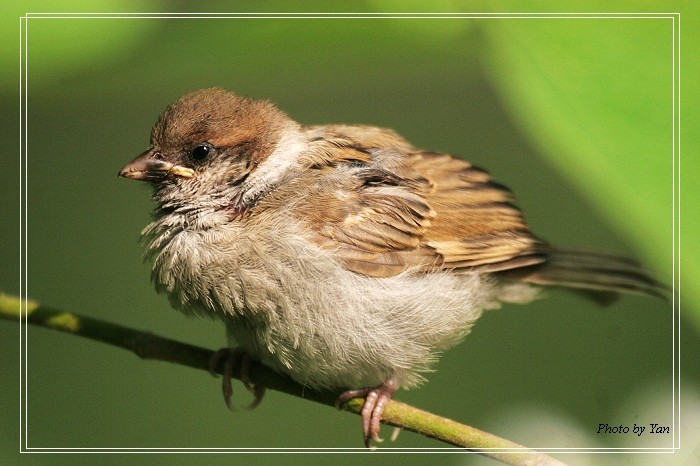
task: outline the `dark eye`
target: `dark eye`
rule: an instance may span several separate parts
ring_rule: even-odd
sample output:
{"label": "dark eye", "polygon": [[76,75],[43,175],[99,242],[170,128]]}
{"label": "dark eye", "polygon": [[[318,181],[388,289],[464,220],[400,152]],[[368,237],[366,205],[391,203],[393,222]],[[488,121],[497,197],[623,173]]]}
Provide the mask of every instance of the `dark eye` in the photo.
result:
{"label": "dark eye", "polygon": [[207,143],[202,143],[197,146],[193,149],[191,153],[191,157],[195,160],[200,161],[206,159],[213,150],[212,146]]}

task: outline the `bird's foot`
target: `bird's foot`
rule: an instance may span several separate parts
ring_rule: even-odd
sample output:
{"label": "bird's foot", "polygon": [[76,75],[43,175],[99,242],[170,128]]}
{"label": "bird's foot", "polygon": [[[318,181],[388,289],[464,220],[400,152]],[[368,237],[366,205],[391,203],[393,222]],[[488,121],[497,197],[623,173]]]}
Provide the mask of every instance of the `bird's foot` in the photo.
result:
{"label": "bird's foot", "polygon": [[209,360],[209,371],[213,376],[217,376],[217,367],[223,362],[222,376],[223,374],[222,389],[223,395],[226,405],[231,411],[235,411],[232,402],[233,389],[231,380],[233,375],[234,368],[239,368],[241,380],[245,388],[254,395],[254,400],[243,409],[253,409],[259,405],[265,393],[265,387],[252,384],[249,377],[252,360],[249,355],[240,349],[236,348],[223,348],[216,351]]}
{"label": "bird's foot", "polygon": [[365,397],[365,401],[361,412],[363,435],[366,447],[370,448],[370,441],[381,442],[384,440],[379,436],[381,418],[385,407],[397,388],[395,379],[392,378],[376,387],[350,390],[343,392],[336,401],[336,406],[338,408],[353,398]]}

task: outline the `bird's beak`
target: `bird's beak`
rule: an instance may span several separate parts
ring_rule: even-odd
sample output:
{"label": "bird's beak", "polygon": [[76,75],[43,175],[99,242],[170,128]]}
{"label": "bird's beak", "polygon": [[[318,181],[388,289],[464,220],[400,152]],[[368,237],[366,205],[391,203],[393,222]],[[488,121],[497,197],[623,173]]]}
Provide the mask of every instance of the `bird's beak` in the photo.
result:
{"label": "bird's beak", "polygon": [[119,171],[119,176],[135,180],[144,181],[157,182],[169,177],[191,178],[195,176],[195,171],[190,168],[179,165],[163,160],[161,154],[153,149],[149,149],[131,161]]}

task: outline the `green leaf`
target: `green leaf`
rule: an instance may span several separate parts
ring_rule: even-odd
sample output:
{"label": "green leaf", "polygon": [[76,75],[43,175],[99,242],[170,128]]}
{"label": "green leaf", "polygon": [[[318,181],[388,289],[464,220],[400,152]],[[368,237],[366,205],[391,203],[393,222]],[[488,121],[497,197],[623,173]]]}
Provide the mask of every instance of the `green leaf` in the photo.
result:
{"label": "green leaf", "polygon": [[[122,57],[140,43],[157,27],[157,22],[133,17],[127,18],[91,18],[86,13],[93,12],[97,15],[107,12],[138,11],[157,10],[161,2],[134,0],[123,1],[107,0],[97,3],[86,0],[63,0],[44,5],[37,3],[30,5],[15,4],[3,6],[0,33],[4,43],[16,43],[18,39],[19,18],[29,13],[29,17],[23,20],[23,34],[26,39],[26,67],[32,83],[50,81],[85,72],[93,72],[101,66],[110,64]],[[15,49],[5,47],[0,50],[0,58],[3,63],[17,64],[18,58]],[[14,74],[0,79],[0,86],[9,88],[16,86]],[[41,16],[40,12],[66,12],[63,14]]]}
{"label": "green leaf", "polygon": [[[674,64],[674,21],[670,18],[639,17],[635,18],[548,18],[531,19],[504,19],[487,22],[487,33],[493,49],[487,54],[492,78],[504,98],[505,104],[540,150],[599,211],[621,235],[637,246],[644,261],[654,267],[663,280],[670,285],[673,265],[674,211],[674,168],[678,162],[674,136],[678,123],[674,116],[674,86],[678,85]],[[700,281],[696,269],[684,268],[692,282]],[[696,305],[700,302],[700,292],[692,289],[689,294]],[[696,226],[690,233],[693,237],[700,232]],[[696,323],[700,324],[700,315],[695,314]],[[687,245],[696,251],[697,245]]]}

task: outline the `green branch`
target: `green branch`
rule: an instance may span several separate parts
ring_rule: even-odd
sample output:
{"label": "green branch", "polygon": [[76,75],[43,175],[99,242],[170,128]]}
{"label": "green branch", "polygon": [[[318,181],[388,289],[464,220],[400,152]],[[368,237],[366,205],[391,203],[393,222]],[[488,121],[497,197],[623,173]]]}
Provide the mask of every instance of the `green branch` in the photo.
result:
{"label": "green branch", "polygon": [[[41,305],[33,301],[23,301],[15,297],[0,294],[0,318],[11,320],[73,334],[110,344],[133,352],[141,358],[166,361],[207,371],[212,351],[127,327]],[[418,409],[392,399],[387,405],[383,415],[384,423],[439,440],[454,446],[467,449],[510,465],[564,465],[557,460],[544,454],[530,450],[520,445],[474,428]],[[262,365],[254,364],[249,371],[250,381],[254,384],[333,407],[338,393],[312,391]],[[343,409],[360,415],[364,399],[355,398],[346,403]],[[234,369],[234,378],[240,379],[240,373]]]}

